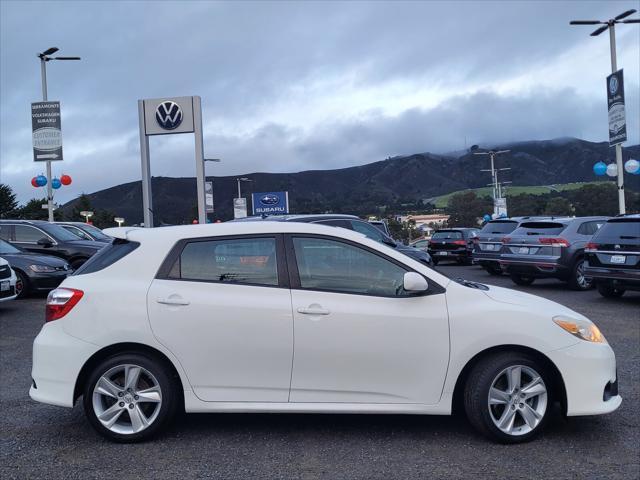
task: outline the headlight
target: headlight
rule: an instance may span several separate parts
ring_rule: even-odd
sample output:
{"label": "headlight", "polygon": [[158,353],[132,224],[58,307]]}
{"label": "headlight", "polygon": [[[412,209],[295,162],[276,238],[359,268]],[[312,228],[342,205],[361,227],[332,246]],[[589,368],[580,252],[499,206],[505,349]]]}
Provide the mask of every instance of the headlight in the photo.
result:
{"label": "headlight", "polygon": [[35,265],[30,265],[29,267],[33,272],[40,273],[49,273],[54,272],[57,270],[53,267],[45,265],[44,265],[33,264]]}
{"label": "headlight", "polygon": [[552,318],[556,324],[571,334],[583,340],[584,340],[596,343],[607,343],[605,338],[595,324],[587,320],[583,320],[565,316],[556,316]]}

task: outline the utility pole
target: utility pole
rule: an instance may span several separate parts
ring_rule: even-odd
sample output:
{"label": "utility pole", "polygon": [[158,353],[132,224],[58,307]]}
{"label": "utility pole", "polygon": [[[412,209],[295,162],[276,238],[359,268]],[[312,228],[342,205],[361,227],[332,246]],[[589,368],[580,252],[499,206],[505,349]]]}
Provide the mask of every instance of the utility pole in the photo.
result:
{"label": "utility pole", "polygon": [[[46,62],[53,60],[80,60],[80,57],[49,57],[60,49],[56,47],[52,47],[37,55],[40,59],[41,67],[42,99],[44,102],[48,101],[46,70]],[[46,160],[47,192],[47,199],[48,221],[53,223],[54,219],[53,191],[52,188],[52,175],[51,160]]]}
{"label": "utility pole", "polygon": [[[591,33],[590,36],[598,36],[605,31],[609,29],[610,46],[611,64],[612,74],[617,71],[616,45],[615,36],[615,23],[640,23],[640,19],[632,19],[622,20],[636,12],[635,8],[620,14],[612,19],[604,21],[596,20],[575,20],[570,22],[570,25],[593,25],[600,24],[604,25]],[[625,214],[626,210],[624,190],[624,172],[622,158],[622,144],[618,142],[615,146],[615,150],[617,170],[617,180],[619,211],[620,214]]]}
{"label": "utility pole", "polygon": [[491,181],[492,191],[492,197],[494,201],[494,211],[496,204],[496,199],[501,197],[501,192],[500,187],[498,181],[498,171],[503,170],[510,170],[507,168],[495,169],[495,157],[498,155],[510,152],[510,150],[501,150],[497,151],[491,150],[487,152],[474,152],[473,155],[482,155],[490,157],[490,164],[491,168],[488,170],[480,170],[483,171],[487,171],[491,172],[492,182]]}

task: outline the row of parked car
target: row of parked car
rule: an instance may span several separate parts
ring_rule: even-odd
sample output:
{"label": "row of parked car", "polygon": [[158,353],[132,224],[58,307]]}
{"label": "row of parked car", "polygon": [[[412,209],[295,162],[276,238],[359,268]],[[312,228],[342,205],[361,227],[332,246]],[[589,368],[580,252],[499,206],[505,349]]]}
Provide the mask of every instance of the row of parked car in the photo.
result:
{"label": "row of parked car", "polygon": [[79,222],[62,222],[50,223],[45,221],[13,220],[0,220],[0,291],[0,300],[5,300],[26,295],[31,292],[48,291],[54,289],[69,275],[112,239],[92,225]]}
{"label": "row of parked car", "polygon": [[619,297],[627,290],[640,290],[640,215],[627,215],[616,217],[520,217],[491,220],[482,229],[468,228],[455,228],[438,230],[429,240],[420,240],[412,246],[425,249],[432,256],[434,264],[448,259],[466,264],[477,263],[492,275],[508,274],[515,284],[529,285],[539,278],[556,278],[567,283],[574,290],[587,290],[595,286],[604,297]]}

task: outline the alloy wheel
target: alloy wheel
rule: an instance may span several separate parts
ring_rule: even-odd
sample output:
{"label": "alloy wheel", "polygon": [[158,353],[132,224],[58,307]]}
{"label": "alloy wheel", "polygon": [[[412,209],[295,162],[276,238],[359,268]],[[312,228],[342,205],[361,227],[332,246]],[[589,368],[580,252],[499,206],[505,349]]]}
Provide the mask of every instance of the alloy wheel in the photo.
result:
{"label": "alloy wheel", "polygon": [[505,368],[494,379],[489,390],[488,401],[489,412],[494,425],[504,433],[513,436],[525,435],[535,429],[544,417],[547,406],[548,395],[547,388],[540,374],[530,367],[522,365],[516,365]]}
{"label": "alloy wheel", "polygon": [[576,267],[576,282],[579,287],[583,289],[587,289],[591,287],[592,282],[592,278],[585,276],[585,261],[580,261]]}
{"label": "alloy wheel", "polygon": [[119,434],[132,434],[141,432],[150,426],[157,418],[162,404],[162,391],[159,383],[152,373],[140,366],[132,364],[123,364],[111,368],[98,379],[93,390],[92,405],[97,419],[106,429]]}

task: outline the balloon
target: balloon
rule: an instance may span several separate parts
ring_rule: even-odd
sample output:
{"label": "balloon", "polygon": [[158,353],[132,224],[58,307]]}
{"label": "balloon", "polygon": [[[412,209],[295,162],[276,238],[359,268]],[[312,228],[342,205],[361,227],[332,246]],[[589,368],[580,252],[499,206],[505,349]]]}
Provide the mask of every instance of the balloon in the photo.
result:
{"label": "balloon", "polygon": [[486,223],[487,222],[491,220],[491,215],[487,214],[486,213],[483,217],[483,219]]}
{"label": "balloon", "polygon": [[72,183],[72,179],[69,175],[63,174],[60,178],[61,183],[66,186],[71,184]]}
{"label": "balloon", "polygon": [[606,174],[611,177],[616,177],[618,174],[618,169],[616,164],[614,163],[610,164],[606,167]]}
{"label": "balloon", "polygon": [[629,159],[624,165],[625,171],[631,174],[640,174],[640,162],[637,160],[633,159]]}
{"label": "balloon", "polygon": [[46,185],[47,183],[47,178],[43,175],[38,175],[36,178],[36,182],[38,186],[42,187]]}
{"label": "balloon", "polygon": [[57,178],[53,178],[55,179],[52,179],[51,185],[53,189],[59,189],[61,186],[61,181]]}
{"label": "balloon", "polygon": [[36,187],[40,187],[39,186],[37,182],[37,177],[33,177],[31,180],[31,182],[32,186],[38,188]]}
{"label": "balloon", "polygon": [[194,219],[192,222],[192,224],[198,224],[199,223],[197,219]]}
{"label": "balloon", "polygon": [[601,161],[594,164],[593,169],[595,175],[602,176],[607,172],[607,165],[603,162]]}

